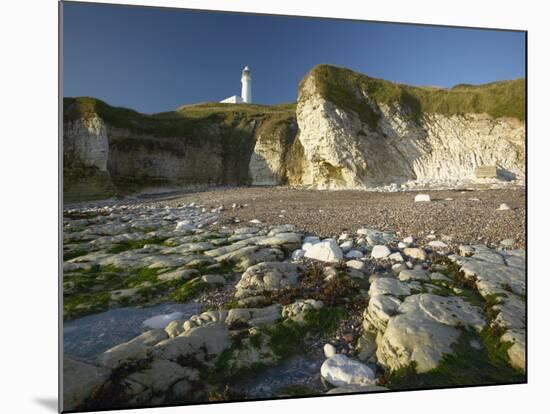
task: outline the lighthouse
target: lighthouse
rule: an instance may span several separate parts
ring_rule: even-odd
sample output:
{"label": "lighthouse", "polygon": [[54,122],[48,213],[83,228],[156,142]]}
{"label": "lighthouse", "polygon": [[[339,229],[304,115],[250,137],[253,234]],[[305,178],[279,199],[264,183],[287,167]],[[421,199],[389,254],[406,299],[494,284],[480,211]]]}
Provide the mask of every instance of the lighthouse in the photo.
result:
{"label": "lighthouse", "polygon": [[241,92],[241,96],[234,95],[225,99],[219,102],[224,103],[252,103],[252,81],[251,72],[248,66],[245,66],[242,71],[241,76],[241,81],[242,87]]}
{"label": "lighthouse", "polygon": [[252,81],[251,72],[248,66],[245,66],[242,71],[241,80],[242,86],[241,97],[244,103],[252,103]]}

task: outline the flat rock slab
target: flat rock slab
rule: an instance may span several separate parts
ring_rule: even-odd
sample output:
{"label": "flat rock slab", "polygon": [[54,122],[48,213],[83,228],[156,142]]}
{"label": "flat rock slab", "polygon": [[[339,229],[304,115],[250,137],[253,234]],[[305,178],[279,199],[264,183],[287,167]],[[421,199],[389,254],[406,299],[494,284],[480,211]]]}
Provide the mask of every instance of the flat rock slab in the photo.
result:
{"label": "flat rock slab", "polygon": [[460,298],[452,297],[445,297],[429,294],[420,294],[407,297],[398,309],[396,316],[391,317],[380,340],[376,354],[379,362],[393,371],[405,367],[415,361],[417,373],[427,372],[437,367],[444,354],[452,352],[452,345],[458,338],[460,334],[459,327],[469,326],[479,330],[483,327],[484,321],[481,310]]}
{"label": "flat rock slab", "polygon": [[474,327],[477,331],[481,331],[485,325],[485,320],[479,308],[475,307],[462,299],[458,297],[446,297],[430,294],[420,294],[418,302],[420,309],[424,311],[427,315],[438,322],[446,325],[455,326],[468,325],[466,326]]}
{"label": "flat rock slab", "polygon": [[404,296],[410,295],[411,289],[409,285],[396,279],[388,277],[381,277],[372,281],[371,285],[369,289],[369,296],[374,297],[380,295],[390,295],[399,297]]}
{"label": "flat rock slab", "polygon": [[506,252],[500,253],[485,246],[470,246],[474,249],[474,253],[468,257],[464,257],[456,255],[448,256],[462,266],[461,269],[467,277],[475,280],[477,289],[484,296],[496,294],[505,294],[510,291],[518,295],[525,295],[526,291],[526,281],[525,260],[520,253],[511,254]]}
{"label": "flat rock slab", "polygon": [[300,267],[294,263],[282,262],[263,262],[250,267],[244,272],[236,286],[236,299],[258,294],[264,291],[276,290],[292,286],[296,284],[302,271]]}
{"label": "flat rock slab", "polygon": [[422,269],[404,269],[406,270],[402,270],[399,274],[399,280],[404,281],[414,280],[425,281],[429,281],[430,279],[429,275],[427,271]]}

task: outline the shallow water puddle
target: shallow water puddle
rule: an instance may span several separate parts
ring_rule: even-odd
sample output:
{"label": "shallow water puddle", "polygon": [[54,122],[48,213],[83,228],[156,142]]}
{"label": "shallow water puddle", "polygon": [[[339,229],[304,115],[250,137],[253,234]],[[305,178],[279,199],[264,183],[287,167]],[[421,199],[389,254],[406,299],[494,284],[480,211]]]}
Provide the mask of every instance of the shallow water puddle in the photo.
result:
{"label": "shallow water puddle", "polygon": [[120,343],[125,342],[146,331],[155,328],[164,328],[171,320],[186,319],[195,314],[200,313],[201,305],[194,303],[183,304],[175,303],[163,303],[155,306],[142,308],[129,307],[112,309],[104,312],[64,322],[63,327],[64,349],[65,354],[91,360],[100,353]]}
{"label": "shallow water puddle", "polygon": [[246,398],[265,398],[279,396],[280,394],[289,392],[292,387],[305,387],[317,391],[318,394],[322,394],[329,389],[322,383],[320,375],[320,368],[325,359],[322,355],[297,355],[286,360],[275,366],[261,370],[256,374],[248,377],[244,380],[232,384],[236,391],[245,393]]}

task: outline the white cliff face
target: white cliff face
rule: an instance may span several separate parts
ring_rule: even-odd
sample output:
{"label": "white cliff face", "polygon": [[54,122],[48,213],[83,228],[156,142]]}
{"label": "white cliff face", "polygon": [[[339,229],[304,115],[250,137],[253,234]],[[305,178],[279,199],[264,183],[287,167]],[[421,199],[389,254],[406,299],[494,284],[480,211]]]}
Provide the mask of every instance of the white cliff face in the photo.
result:
{"label": "white cliff face", "polygon": [[267,186],[274,185],[278,185],[282,179],[282,172],[283,162],[282,155],[284,151],[283,144],[278,140],[272,140],[260,135],[257,140],[249,164],[249,172],[251,179],[253,185]]}
{"label": "white cliff face", "polygon": [[252,185],[279,185],[285,183],[287,177],[286,158],[296,134],[297,125],[293,118],[286,118],[288,119],[277,120],[271,124],[259,128],[254,148],[250,158],[249,167],[249,174]]}
{"label": "white cliff face", "polygon": [[297,119],[300,132],[299,138],[304,150],[306,161],[301,184],[320,188],[361,187],[365,176],[367,164],[363,158],[357,137],[362,128],[362,124],[356,115],[341,110],[315,93],[312,79],[307,79],[303,87],[310,90],[309,98],[299,101],[297,109]]}
{"label": "white cliff face", "polygon": [[81,118],[64,124],[64,153],[69,156],[67,158],[84,166],[89,167],[95,167],[101,171],[107,171],[107,166],[109,149],[109,145],[106,125],[101,118],[96,116],[88,119]]}
{"label": "white cliff face", "polygon": [[525,159],[525,125],[516,119],[506,118],[494,119],[484,114],[471,114],[447,116],[438,114],[425,115],[421,128],[413,122],[405,120],[399,109],[381,106],[383,115],[379,128],[391,139],[395,141],[394,145],[402,151],[413,150],[413,155],[408,157],[417,180],[422,182],[437,181],[470,180],[475,179],[475,168],[484,165],[494,165],[508,176],[524,177]]}
{"label": "white cliff face", "polygon": [[424,115],[418,124],[404,113],[398,105],[370,105],[380,116],[375,132],[352,111],[344,111],[322,97],[316,92],[314,83],[311,78],[304,81],[297,109],[297,119],[300,131],[299,139],[304,149],[305,169],[301,184],[318,188],[368,188],[395,183],[413,182],[422,183],[456,183],[475,179],[475,168],[482,165],[496,165],[502,175],[508,178],[523,178],[525,173],[525,124],[515,119],[505,118],[495,119],[483,114],[447,115],[433,114]]}

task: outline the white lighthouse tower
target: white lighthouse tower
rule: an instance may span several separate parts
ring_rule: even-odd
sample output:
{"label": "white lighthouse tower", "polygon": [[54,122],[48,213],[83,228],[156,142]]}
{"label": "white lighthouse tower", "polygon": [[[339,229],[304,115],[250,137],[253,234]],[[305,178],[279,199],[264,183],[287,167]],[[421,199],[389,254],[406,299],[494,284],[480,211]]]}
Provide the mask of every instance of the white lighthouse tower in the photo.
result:
{"label": "white lighthouse tower", "polygon": [[242,72],[241,78],[242,88],[241,97],[244,103],[252,103],[252,81],[251,72],[248,66],[245,66]]}
{"label": "white lighthouse tower", "polygon": [[241,96],[234,95],[225,99],[219,102],[224,103],[231,103],[235,104],[242,103],[252,103],[252,81],[251,72],[248,66],[245,66],[242,71],[241,78],[242,87],[241,92]]}

